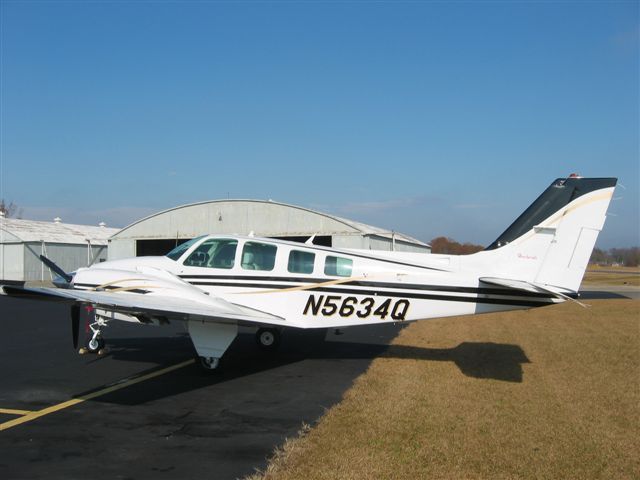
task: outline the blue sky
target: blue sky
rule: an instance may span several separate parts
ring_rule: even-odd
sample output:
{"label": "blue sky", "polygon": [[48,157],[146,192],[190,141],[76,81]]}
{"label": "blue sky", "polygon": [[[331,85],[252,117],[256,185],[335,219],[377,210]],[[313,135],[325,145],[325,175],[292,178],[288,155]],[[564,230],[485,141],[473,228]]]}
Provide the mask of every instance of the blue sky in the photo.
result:
{"label": "blue sky", "polygon": [[491,243],[553,179],[577,172],[585,176],[618,176],[621,183],[598,245],[604,248],[640,245],[639,2],[298,2],[6,1],[1,2],[1,141],[0,196],[21,206],[23,218],[51,220],[57,214],[66,222],[123,226],[153,212],[192,202],[223,198],[263,198],[306,206],[409,234],[426,241],[441,235],[481,244]]}

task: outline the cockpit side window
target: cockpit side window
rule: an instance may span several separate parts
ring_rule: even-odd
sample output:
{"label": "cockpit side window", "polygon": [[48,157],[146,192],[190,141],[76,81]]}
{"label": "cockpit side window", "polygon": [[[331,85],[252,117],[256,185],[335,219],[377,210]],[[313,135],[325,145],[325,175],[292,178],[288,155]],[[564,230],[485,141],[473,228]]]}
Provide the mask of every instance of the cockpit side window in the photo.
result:
{"label": "cockpit side window", "polygon": [[234,265],[237,246],[237,240],[229,239],[223,239],[213,238],[204,242],[194,250],[184,262],[184,266],[192,266],[210,268],[232,269]]}
{"label": "cockpit side window", "polygon": [[243,248],[241,260],[241,265],[244,270],[256,270],[269,271],[274,269],[277,248],[275,245],[257,242],[246,242]]}

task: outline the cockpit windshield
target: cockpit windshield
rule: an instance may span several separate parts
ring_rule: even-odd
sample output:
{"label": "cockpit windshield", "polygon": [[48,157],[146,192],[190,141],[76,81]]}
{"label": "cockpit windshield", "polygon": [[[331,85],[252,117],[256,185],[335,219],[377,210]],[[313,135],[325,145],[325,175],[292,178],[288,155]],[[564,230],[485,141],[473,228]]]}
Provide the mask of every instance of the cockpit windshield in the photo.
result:
{"label": "cockpit windshield", "polygon": [[207,236],[206,234],[202,236],[198,237],[181,244],[176,247],[165,255],[168,257],[175,261],[176,261],[192,246]]}

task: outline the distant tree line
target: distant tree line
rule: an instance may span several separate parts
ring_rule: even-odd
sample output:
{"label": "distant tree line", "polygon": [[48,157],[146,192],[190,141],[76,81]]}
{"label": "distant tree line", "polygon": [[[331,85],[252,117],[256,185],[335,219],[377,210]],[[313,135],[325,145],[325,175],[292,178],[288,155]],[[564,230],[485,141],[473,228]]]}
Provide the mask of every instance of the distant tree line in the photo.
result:
{"label": "distant tree line", "polygon": [[430,243],[432,253],[441,254],[463,255],[475,253],[479,251],[484,250],[484,246],[467,243],[462,244],[450,238],[441,236],[433,239]]}
{"label": "distant tree line", "polygon": [[629,248],[612,248],[608,250],[604,250],[595,248],[591,256],[590,263],[601,265],[619,265],[631,267],[636,267],[640,265],[640,247],[631,247]]}
{"label": "distant tree line", "polygon": [[[613,248],[608,250],[594,249],[590,261],[591,264],[608,265],[621,265],[625,266],[636,267],[640,265],[640,247],[633,247],[629,248]],[[484,246],[468,243],[462,244],[448,237],[440,236],[430,241],[432,253],[437,254],[443,254],[462,255],[471,254],[483,250]]]}

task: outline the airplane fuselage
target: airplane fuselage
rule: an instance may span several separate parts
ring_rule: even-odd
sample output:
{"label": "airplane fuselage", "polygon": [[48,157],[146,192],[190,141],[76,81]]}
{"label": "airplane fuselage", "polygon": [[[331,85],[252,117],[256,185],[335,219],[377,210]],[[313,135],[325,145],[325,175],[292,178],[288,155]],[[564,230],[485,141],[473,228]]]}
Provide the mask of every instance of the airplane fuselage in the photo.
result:
{"label": "airplane fuselage", "polygon": [[[478,275],[462,271],[455,257],[441,255],[345,250],[267,239],[248,237],[212,235],[198,239],[180,253],[162,257],[145,257],[107,262],[77,271],[73,284],[74,288],[116,290],[131,294],[162,295],[175,284],[185,282],[213,296],[221,298],[232,304],[275,315],[293,326],[305,328],[320,328],[407,321],[549,305],[557,300],[542,293],[516,291],[483,284]],[[169,272],[166,285],[151,285],[131,278],[131,271],[150,271]]]}

